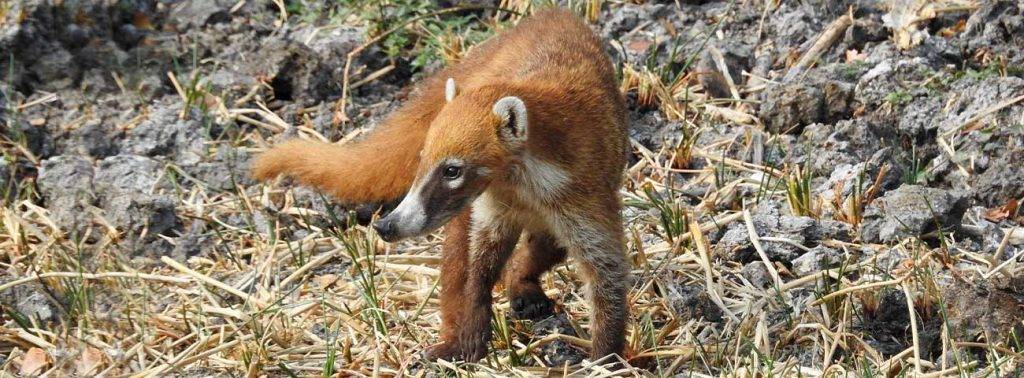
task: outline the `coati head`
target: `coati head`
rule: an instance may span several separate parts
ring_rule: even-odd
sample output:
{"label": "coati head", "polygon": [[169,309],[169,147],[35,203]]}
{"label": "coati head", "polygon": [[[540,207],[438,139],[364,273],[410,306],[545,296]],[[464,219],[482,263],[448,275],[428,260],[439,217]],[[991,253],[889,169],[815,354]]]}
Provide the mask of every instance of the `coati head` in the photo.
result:
{"label": "coati head", "polygon": [[454,79],[447,79],[444,99],[448,102],[431,123],[420,158],[417,174],[410,189],[399,205],[389,214],[375,223],[374,227],[385,241],[391,241],[425,234],[444,224],[482,193],[495,180],[504,177],[509,164],[521,156],[526,144],[528,119],[526,106],[521,98],[508,95],[510,91],[507,86],[491,85],[456,95]]}

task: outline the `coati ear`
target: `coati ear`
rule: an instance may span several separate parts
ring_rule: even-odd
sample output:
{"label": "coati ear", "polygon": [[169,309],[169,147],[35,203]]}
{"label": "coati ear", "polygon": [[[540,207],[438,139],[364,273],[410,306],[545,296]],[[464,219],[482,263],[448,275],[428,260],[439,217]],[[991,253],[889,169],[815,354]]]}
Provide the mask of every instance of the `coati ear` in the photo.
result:
{"label": "coati ear", "polygon": [[509,96],[500,99],[494,104],[492,109],[493,113],[501,119],[501,124],[498,131],[500,139],[511,144],[516,144],[524,142],[527,137],[527,111],[524,103],[519,97]]}
{"label": "coati ear", "polygon": [[445,98],[446,102],[450,102],[455,98],[456,92],[455,82],[453,78],[448,78],[445,84]]}

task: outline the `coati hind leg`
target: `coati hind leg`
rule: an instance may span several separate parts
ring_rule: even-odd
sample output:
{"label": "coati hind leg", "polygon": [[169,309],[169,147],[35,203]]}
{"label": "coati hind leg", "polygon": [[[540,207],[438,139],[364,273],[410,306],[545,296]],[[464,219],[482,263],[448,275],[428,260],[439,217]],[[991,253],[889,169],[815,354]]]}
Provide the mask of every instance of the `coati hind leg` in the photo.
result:
{"label": "coati hind leg", "polygon": [[552,315],[554,311],[554,303],[544,292],[540,282],[540,277],[555,266],[565,260],[567,254],[567,250],[558,246],[555,238],[547,232],[529,233],[526,245],[515,253],[508,265],[504,274],[504,279],[513,317],[519,319],[539,320]]}
{"label": "coati hind leg", "polygon": [[630,266],[626,258],[624,238],[616,199],[592,208],[584,214],[566,214],[558,220],[559,226],[558,232],[560,239],[564,238],[564,245],[569,246],[569,251],[585,282],[591,307],[591,319],[590,332],[592,340],[591,358],[596,360],[611,354],[623,353],[626,326],[629,314],[627,300]]}

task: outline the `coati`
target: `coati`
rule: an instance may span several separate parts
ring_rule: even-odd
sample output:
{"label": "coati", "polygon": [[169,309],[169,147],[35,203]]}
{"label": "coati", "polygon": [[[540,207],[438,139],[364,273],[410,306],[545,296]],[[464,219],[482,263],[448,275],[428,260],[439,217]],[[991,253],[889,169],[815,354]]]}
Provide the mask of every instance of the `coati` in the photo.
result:
{"label": "coati", "polygon": [[[299,140],[287,142],[262,153],[252,165],[253,176],[264,181],[285,174],[301,184],[318,188],[347,203],[382,203],[404,197],[394,210],[373,224],[382,239],[390,241],[426,234],[444,225],[441,272],[441,342],[427,350],[427,358],[478,360],[484,356],[491,334],[492,288],[503,276],[514,312],[526,316],[537,315],[552,307],[539,282],[541,275],[570,255],[585,279],[592,311],[591,328],[593,358],[622,352],[628,312],[626,300],[630,267],[626,258],[619,194],[628,148],[625,104],[615,80],[615,73],[598,37],[580,20],[564,9],[541,10],[508,30],[473,48],[464,59],[422,81],[405,104],[362,141],[338,145]],[[525,232],[525,248],[514,248]]]}

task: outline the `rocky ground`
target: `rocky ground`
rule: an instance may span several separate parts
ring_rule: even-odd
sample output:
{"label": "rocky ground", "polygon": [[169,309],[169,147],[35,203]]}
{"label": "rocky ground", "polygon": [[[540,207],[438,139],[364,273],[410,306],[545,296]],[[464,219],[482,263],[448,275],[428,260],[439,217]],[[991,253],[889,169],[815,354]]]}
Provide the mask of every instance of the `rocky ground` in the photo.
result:
{"label": "rocky ground", "polygon": [[[437,338],[437,236],[386,246],[360,225],[374,209],[347,209],[308,189],[254,183],[245,170],[253,153],[289,137],[347,141],[370,129],[405,98],[409,85],[540,6],[527,1],[467,1],[165,0],[57,1],[0,1],[0,195],[5,205],[0,214],[0,372],[25,375],[347,375],[415,373],[601,374],[604,368],[583,359],[588,316],[572,264],[558,268],[544,283],[559,303],[557,316],[538,322],[511,320],[506,299],[499,297],[491,355],[479,364],[422,364],[417,355]],[[738,1],[609,1],[571,2],[607,42],[629,104],[634,149],[623,193],[635,280],[626,365],[632,374],[913,375],[1011,376],[1024,373],[1024,226],[1019,206],[1024,190],[1024,1],[938,0]]]}

